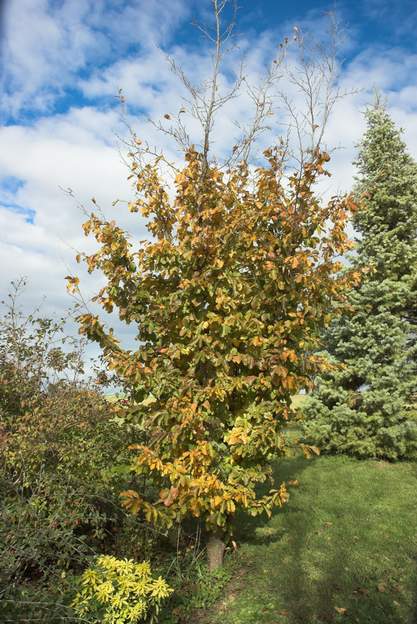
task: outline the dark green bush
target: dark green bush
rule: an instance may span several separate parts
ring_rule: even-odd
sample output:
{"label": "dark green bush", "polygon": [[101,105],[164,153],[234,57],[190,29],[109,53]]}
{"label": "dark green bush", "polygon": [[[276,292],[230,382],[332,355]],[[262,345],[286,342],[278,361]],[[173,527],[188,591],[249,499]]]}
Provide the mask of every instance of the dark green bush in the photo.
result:
{"label": "dark green bush", "polygon": [[8,618],[19,623],[28,616],[49,622],[58,617],[69,617],[67,594],[70,590],[70,579],[84,569],[96,554],[125,548],[132,543],[141,543],[139,526],[121,509],[118,493],[129,485],[129,470],[124,468],[129,458],[125,430],[118,418],[119,405],[108,401],[92,383],[86,381],[82,361],[82,344],[66,337],[64,320],[57,322],[21,313],[17,306],[18,284],[0,321],[0,599],[7,608]]}

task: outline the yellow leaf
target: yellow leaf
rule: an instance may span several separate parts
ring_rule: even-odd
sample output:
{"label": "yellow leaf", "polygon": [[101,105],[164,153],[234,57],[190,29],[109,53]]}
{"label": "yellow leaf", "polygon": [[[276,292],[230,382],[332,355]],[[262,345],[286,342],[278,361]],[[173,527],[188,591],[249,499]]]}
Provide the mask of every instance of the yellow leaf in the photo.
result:
{"label": "yellow leaf", "polygon": [[136,491],[132,490],[128,490],[120,493],[120,497],[122,498],[122,506],[129,510],[132,514],[137,514],[140,508],[142,503],[142,499]]}

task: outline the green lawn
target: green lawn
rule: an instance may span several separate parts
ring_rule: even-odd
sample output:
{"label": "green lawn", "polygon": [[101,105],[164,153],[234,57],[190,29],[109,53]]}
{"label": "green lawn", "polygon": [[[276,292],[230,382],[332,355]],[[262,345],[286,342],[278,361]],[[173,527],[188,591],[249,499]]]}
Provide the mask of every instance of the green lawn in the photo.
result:
{"label": "green lawn", "polygon": [[283,479],[299,479],[300,486],[292,488],[290,502],[269,521],[261,520],[241,522],[237,538],[240,544],[239,553],[233,560],[234,577],[226,588],[222,601],[195,620],[212,624],[308,624],[336,622],[367,624],[416,624],[417,618],[417,464],[403,463],[361,462],[344,458],[321,458],[312,460],[296,459],[281,462],[277,467],[277,475]]}

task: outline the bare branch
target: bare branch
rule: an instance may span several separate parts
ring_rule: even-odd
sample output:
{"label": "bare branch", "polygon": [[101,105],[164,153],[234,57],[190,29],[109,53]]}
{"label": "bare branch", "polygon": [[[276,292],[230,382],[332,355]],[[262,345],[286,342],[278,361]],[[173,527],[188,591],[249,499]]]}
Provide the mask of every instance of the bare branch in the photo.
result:
{"label": "bare branch", "polygon": [[[333,13],[328,13],[329,26],[328,35],[325,42],[316,40],[310,35],[306,36],[299,27],[295,27],[293,39],[297,46],[297,58],[287,59],[285,65],[285,73],[288,84],[295,88],[296,97],[289,97],[288,92],[280,91],[278,97],[288,117],[288,125],[295,134],[297,148],[292,155],[297,164],[302,166],[305,162],[311,160],[316,152],[324,147],[323,143],[326,129],[336,102],[355,91],[344,91],[337,85],[338,75],[338,59],[340,45],[343,39],[343,32]],[[294,100],[301,99],[301,105]],[[326,151],[333,151],[330,147]]]}
{"label": "bare branch", "polygon": [[[148,119],[154,128],[173,140],[182,152],[189,150],[195,140],[187,121],[193,118],[201,129],[201,141],[197,141],[197,147],[201,152],[203,165],[202,179],[211,161],[224,169],[242,161],[249,163],[263,134],[270,133],[274,135],[272,143],[278,142],[278,146],[282,151],[285,162],[301,168],[314,157],[318,150],[324,148],[325,132],[334,107],[339,100],[353,92],[343,91],[338,84],[338,58],[342,34],[340,26],[333,14],[328,13],[329,27],[323,41],[302,32],[300,27],[294,26],[292,38],[285,37],[278,47],[278,52],[261,79],[252,84],[244,74],[243,61],[236,72],[233,84],[225,87],[222,73],[226,54],[237,47],[228,45],[235,31],[237,7],[236,0],[212,0],[213,22],[209,24],[193,23],[196,28],[213,48],[211,70],[209,77],[197,84],[173,58],[167,57],[170,68],[184,88],[185,92],[179,112],[168,112],[159,120]],[[245,94],[250,103],[251,113],[247,122],[235,120],[237,135],[228,154],[221,158],[215,153],[213,133],[218,113],[232,100]],[[136,137],[126,122],[134,144],[131,151],[138,159],[151,156],[165,163],[174,174],[177,168],[164,157],[163,152],[145,143],[138,148]],[[227,6],[232,8],[231,17],[226,21],[225,16]],[[123,107],[124,101],[123,95],[119,93]]]}

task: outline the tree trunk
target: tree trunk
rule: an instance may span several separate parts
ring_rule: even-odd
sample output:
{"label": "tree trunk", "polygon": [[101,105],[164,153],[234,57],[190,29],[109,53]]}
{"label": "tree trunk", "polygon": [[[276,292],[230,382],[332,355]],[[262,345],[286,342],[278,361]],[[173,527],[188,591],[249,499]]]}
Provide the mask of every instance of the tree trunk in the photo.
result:
{"label": "tree trunk", "polygon": [[214,533],[210,533],[207,545],[207,551],[208,563],[209,571],[211,572],[217,569],[223,565],[223,561],[225,549],[226,545],[218,535]]}

